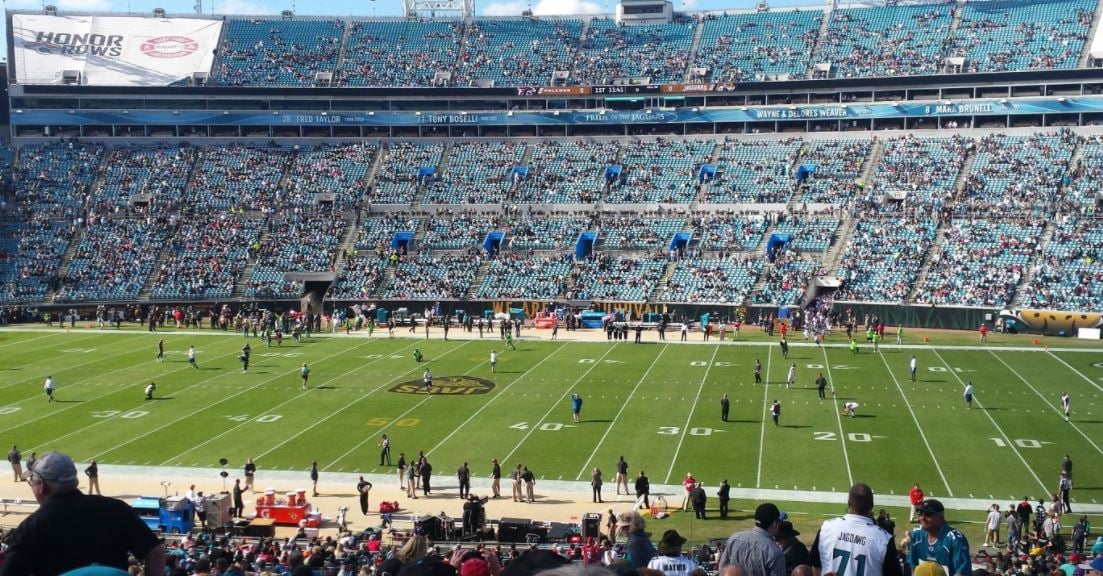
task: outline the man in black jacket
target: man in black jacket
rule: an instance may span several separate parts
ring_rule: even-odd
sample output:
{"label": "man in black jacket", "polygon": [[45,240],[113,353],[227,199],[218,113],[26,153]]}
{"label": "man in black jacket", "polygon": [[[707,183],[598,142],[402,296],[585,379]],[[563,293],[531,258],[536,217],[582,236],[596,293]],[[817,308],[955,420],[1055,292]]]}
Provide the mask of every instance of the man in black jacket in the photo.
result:
{"label": "man in black jacket", "polygon": [[719,514],[722,519],[727,518],[728,512],[728,504],[730,500],[730,486],[727,480],[725,478],[721,483],[717,494],[719,499]]}
{"label": "man in black jacket", "polygon": [[641,469],[635,482],[635,491],[637,498],[641,496],[643,497],[643,508],[649,508],[649,491],[650,487],[649,480],[642,469]]}

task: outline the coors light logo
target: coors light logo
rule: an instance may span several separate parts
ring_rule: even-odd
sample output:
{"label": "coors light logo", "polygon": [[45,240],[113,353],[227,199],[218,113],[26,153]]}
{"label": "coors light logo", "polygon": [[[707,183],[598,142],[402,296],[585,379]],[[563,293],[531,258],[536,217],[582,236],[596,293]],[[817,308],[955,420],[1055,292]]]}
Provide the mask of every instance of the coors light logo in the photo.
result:
{"label": "coors light logo", "polygon": [[163,36],[146,40],[141,43],[139,50],[148,56],[155,58],[177,58],[186,56],[191,54],[198,50],[199,46],[198,42],[189,37],[177,36]]}

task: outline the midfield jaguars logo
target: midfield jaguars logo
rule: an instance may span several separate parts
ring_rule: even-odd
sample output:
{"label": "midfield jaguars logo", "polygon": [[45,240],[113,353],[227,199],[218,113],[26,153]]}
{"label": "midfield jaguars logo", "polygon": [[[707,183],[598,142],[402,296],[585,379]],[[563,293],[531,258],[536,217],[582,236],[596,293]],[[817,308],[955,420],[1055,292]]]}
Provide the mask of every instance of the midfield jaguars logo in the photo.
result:
{"label": "midfield jaguars logo", "polygon": [[432,391],[425,388],[423,381],[419,379],[400,383],[390,388],[391,392],[410,394],[470,395],[485,394],[491,391],[494,387],[494,382],[485,379],[466,376],[446,376],[442,377],[434,376]]}

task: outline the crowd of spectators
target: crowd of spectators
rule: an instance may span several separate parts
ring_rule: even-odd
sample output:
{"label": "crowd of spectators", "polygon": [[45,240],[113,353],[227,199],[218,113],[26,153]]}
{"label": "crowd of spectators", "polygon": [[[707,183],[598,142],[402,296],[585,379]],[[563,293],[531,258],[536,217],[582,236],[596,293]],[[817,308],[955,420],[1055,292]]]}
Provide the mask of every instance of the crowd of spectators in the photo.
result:
{"label": "crowd of spectators", "polygon": [[997,213],[1026,214],[1030,213],[1040,217],[1049,212],[1056,203],[1060,186],[1067,181],[1070,161],[1076,140],[1071,133],[1063,132],[1059,134],[1034,134],[1026,136],[989,135],[978,140],[971,168],[964,185],[962,198],[956,203],[954,213],[992,214]]}
{"label": "crowd of spectators", "polygon": [[169,237],[170,241],[169,254],[158,270],[150,291],[150,299],[224,299],[230,297],[234,288],[259,240],[262,222],[239,213],[223,212],[216,216],[199,221],[188,218],[181,219],[178,226]]}
{"label": "crowd of spectators", "polygon": [[684,81],[687,68],[692,59],[692,46],[698,20],[676,13],[671,23],[624,26],[611,18],[594,18],[590,22],[575,62],[575,82],[584,85],[609,85],[619,78],[647,78],[650,83],[675,83]]}
{"label": "crowd of spectators", "polygon": [[777,234],[786,234],[790,236],[786,249],[798,252],[825,252],[832,244],[840,223],[837,218],[829,217],[792,214],[780,216],[773,231]]}
{"label": "crowd of spectators", "polygon": [[475,291],[474,297],[478,299],[495,300],[552,300],[558,298],[563,294],[566,281],[573,264],[573,257],[569,254],[557,256],[541,256],[530,253],[513,252],[498,254],[489,264],[489,268],[481,283]]}
{"label": "crowd of spectators", "polygon": [[710,158],[716,147],[715,140],[673,140],[658,138],[650,141],[636,140],[626,144],[623,155],[623,165],[617,178],[606,177],[605,200],[610,203],[667,203],[688,204],[696,198],[700,182],[698,171]]}
{"label": "crowd of spectators", "polygon": [[617,164],[621,143],[611,140],[565,141],[550,140],[532,144],[529,171],[514,194],[515,201],[523,203],[555,203],[588,204],[596,202],[600,198],[605,182],[603,175],[606,167]]}
{"label": "crowd of spectators", "polygon": [[97,193],[93,208],[100,213],[116,212],[129,208],[136,194],[148,196],[148,205],[151,213],[165,214],[185,207],[182,201],[188,181],[199,154],[197,148],[184,143],[178,146],[122,146],[111,149],[107,155],[102,186]]}
{"label": "crowd of spectators", "polygon": [[72,140],[41,144],[29,144],[22,147],[19,156],[19,162],[14,170],[13,185],[13,195],[15,215],[22,220],[45,217],[76,222],[83,217],[83,207],[90,204],[92,186],[98,174],[105,150],[103,144],[92,144]]}
{"label": "crowd of spectators", "polygon": [[940,72],[941,62],[940,56],[944,42],[950,30],[953,8],[950,3],[936,4],[902,5],[878,7],[839,9],[832,11],[829,24],[819,44],[819,61],[832,63],[836,77],[854,78],[859,77],[923,75]]}
{"label": "crowd of spectators", "polygon": [[87,300],[132,300],[137,297],[160,254],[167,228],[166,222],[156,220],[151,217],[142,218],[118,219],[89,216],[63,278],[61,287],[55,294],[54,302],[67,302]]}
{"label": "crowd of spectators", "polygon": [[468,85],[480,80],[492,81],[499,86],[536,86],[551,85],[556,72],[571,72],[582,34],[583,24],[581,20],[540,18],[536,19],[483,19],[469,26],[464,54],[457,66],[454,79],[457,85]]}
{"label": "crowd of spectators", "polygon": [[440,84],[435,82],[436,72],[449,72],[455,67],[464,32],[462,23],[404,19],[400,21],[356,21],[349,24],[348,42],[341,65],[339,83],[346,86],[415,87],[432,87]]}
{"label": "crowd of spectators", "polygon": [[804,189],[802,200],[806,203],[826,203],[840,205],[845,205],[861,190],[862,186],[859,181],[862,169],[870,154],[873,142],[869,139],[815,139],[807,142],[800,155],[800,163],[816,165],[815,171],[811,173],[803,183]]}
{"label": "crowd of spectators", "polygon": [[63,256],[73,238],[76,226],[54,222],[45,216],[38,216],[29,221],[0,225],[0,301],[11,302],[33,302],[43,300],[47,293],[58,286],[58,270]]}
{"label": "crowd of spectators", "polygon": [[1035,221],[1008,221],[972,219],[953,219],[945,231],[940,255],[935,255],[930,263],[925,282],[916,296],[917,301],[934,304],[990,307],[1007,306],[1012,303],[1016,289],[1025,274],[1041,235],[1042,223]]}
{"label": "crowd of spectators", "polygon": [[1030,282],[1023,287],[1023,301],[1025,306],[1038,309],[1061,310],[1103,310],[1103,250],[1103,230],[1097,220],[1074,216],[1056,224],[1049,242],[1040,256]]}
{"label": "crowd of spectators", "polygon": [[388,261],[384,258],[378,258],[366,253],[359,252],[354,250],[345,255],[340,271],[335,281],[331,286],[326,299],[351,300],[369,299],[375,296],[384,278],[384,274]]}
{"label": "crowd of spectators", "polygon": [[359,250],[375,250],[378,256],[383,259],[385,252],[390,249],[395,233],[404,231],[409,232],[415,232],[420,229],[422,219],[409,213],[401,212],[387,212],[365,218],[360,222],[354,247]]}
{"label": "crowd of spectators", "polygon": [[1097,4],[1094,0],[1055,0],[1051,2],[1022,2],[1011,0],[999,0],[990,2],[965,2],[960,25],[948,40],[947,55],[964,57],[964,72],[998,72],[1015,70],[1060,69],[1076,67],[1090,33]]}
{"label": "crowd of spectators", "polygon": [[715,180],[709,182],[701,203],[788,203],[793,192],[793,164],[804,142],[797,138],[789,138],[782,140],[742,140],[726,137],[718,158],[718,172]]}
{"label": "crowd of spectators", "polygon": [[591,223],[599,229],[598,243],[603,250],[662,250],[668,245],[674,233],[683,229],[685,225],[685,218],[655,213],[647,213],[640,215],[628,213],[604,213],[593,216]]}
{"label": "crowd of spectators", "polygon": [[843,284],[836,292],[836,300],[866,301],[896,303],[903,301],[908,297],[924,260],[936,236],[937,223],[928,219],[910,220],[897,218],[859,220],[856,224],[839,266],[838,275]]}
{"label": "crowd of spectators", "polygon": [[375,188],[370,197],[371,202],[379,204],[408,204],[413,202],[419,187],[432,180],[433,174],[421,175],[421,170],[437,172],[444,149],[444,144],[415,144],[407,142],[391,142],[386,147],[386,155],[378,169],[375,180]]}
{"label": "crowd of spectators", "polygon": [[809,283],[813,277],[823,274],[826,270],[822,263],[817,260],[801,257],[796,251],[788,250],[776,256],[772,265],[767,267],[764,273],[765,283],[761,291],[754,293],[754,303],[761,304],[793,305],[799,303],[806,293]]}
{"label": "crowd of spectators", "polygon": [[1079,159],[1071,169],[1069,175],[1069,185],[1065,187],[1063,195],[1056,209],[1067,214],[1094,215],[1103,202],[1098,193],[1103,182],[1103,135],[1091,135],[1083,138],[1078,146],[1080,154]]}
{"label": "crowd of spectators", "polygon": [[[823,14],[819,11],[795,10],[772,10],[750,14],[706,14],[702,19],[700,40],[692,68],[703,68],[707,77],[716,82],[735,82],[762,81],[772,78],[802,79],[806,76],[810,65],[811,51],[807,48],[815,44]],[[701,76],[690,80],[705,80]]]}
{"label": "crowd of spectators", "polygon": [[[873,196],[899,192],[905,194],[904,207],[926,210],[931,214],[939,214],[943,206],[952,200],[956,181],[969,154],[973,151],[975,143],[972,139],[956,135],[949,138],[919,138],[910,135],[886,140],[871,186],[866,187],[866,206],[876,206]],[[884,202],[881,206],[890,210],[899,208],[895,202]]]}
{"label": "crowd of spectators", "polygon": [[284,272],[331,272],[337,248],[344,236],[348,223],[339,212],[300,208],[294,208],[271,216],[267,221],[265,234],[256,247],[256,264],[246,292],[247,296],[299,297],[301,293],[301,283],[284,280]]}
{"label": "crowd of spectators", "polygon": [[217,84],[231,86],[315,86],[315,72],[331,73],[335,70],[346,23],[340,19],[308,20],[231,19],[226,26],[212,77]]}
{"label": "crowd of spectators", "polygon": [[736,214],[729,212],[701,212],[691,215],[690,224],[694,228],[701,250],[720,250],[722,258],[724,253],[752,250],[762,242],[763,235],[770,224],[765,216],[757,214],[751,215]]}
{"label": "crowd of spectators", "polygon": [[577,262],[568,285],[566,296],[568,300],[596,300],[640,302],[650,297],[665,268],[666,258],[660,255],[632,257],[602,253],[589,259]]}
{"label": "crowd of spectators", "polygon": [[719,304],[741,305],[746,302],[751,290],[758,278],[762,268],[762,262],[759,257],[732,257],[726,258],[684,258],[679,260],[675,269],[668,282],[661,287],[657,295],[657,300],[663,302],[714,303]]}
{"label": "crowd of spectators", "polygon": [[322,144],[300,149],[295,156],[290,169],[286,205],[307,207],[314,206],[325,195],[333,195],[335,205],[341,209],[356,208],[363,195],[367,184],[364,180],[375,158],[377,146],[364,142],[334,145]]}
{"label": "crowd of spectators", "polygon": [[213,146],[203,150],[190,191],[189,205],[198,211],[238,209],[257,210],[270,213],[283,204],[284,194],[279,185],[290,159],[290,150],[281,146],[260,147],[249,145],[232,144],[224,146]]}
{"label": "crowd of spectators", "polygon": [[427,218],[422,244],[432,250],[452,250],[467,249],[481,245],[487,234],[497,227],[497,218],[490,216],[483,216],[473,212],[444,210],[433,217]]}
{"label": "crowd of spectators", "polygon": [[583,219],[578,217],[549,217],[541,214],[529,213],[515,214],[505,220],[505,226],[510,238],[510,244],[513,249],[528,250],[559,250],[573,247],[580,234],[585,228],[585,223]]}
{"label": "crowd of spectators", "polygon": [[385,287],[383,297],[389,299],[430,300],[465,298],[474,283],[482,258],[477,248],[464,252],[439,252],[434,254],[422,252],[402,260],[395,269],[393,278]]}
{"label": "crowd of spectators", "polygon": [[446,165],[441,173],[426,185],[424,202],[430,204],[501,204],[515,184],[513,169],[519,166],[527,146],[517,141],[499,142],[467,142],[454,144],[449,151]]}

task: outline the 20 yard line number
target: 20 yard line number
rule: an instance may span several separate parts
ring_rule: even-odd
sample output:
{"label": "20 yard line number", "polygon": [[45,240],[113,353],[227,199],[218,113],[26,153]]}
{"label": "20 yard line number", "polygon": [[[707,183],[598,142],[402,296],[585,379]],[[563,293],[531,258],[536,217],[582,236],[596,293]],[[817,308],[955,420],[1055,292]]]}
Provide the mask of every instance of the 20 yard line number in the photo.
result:
{"label": "20 yard line number", "polygon": [[[883,438],[883,436],[874,436],[867,433],[853,432],[846,435],[847,440],[852,442],[865,443],[871,442],[874,438]],[[832,431],[815,431],[813,435],[814,440],[827,441],[833,441],[838,439],[837,433]]]}

